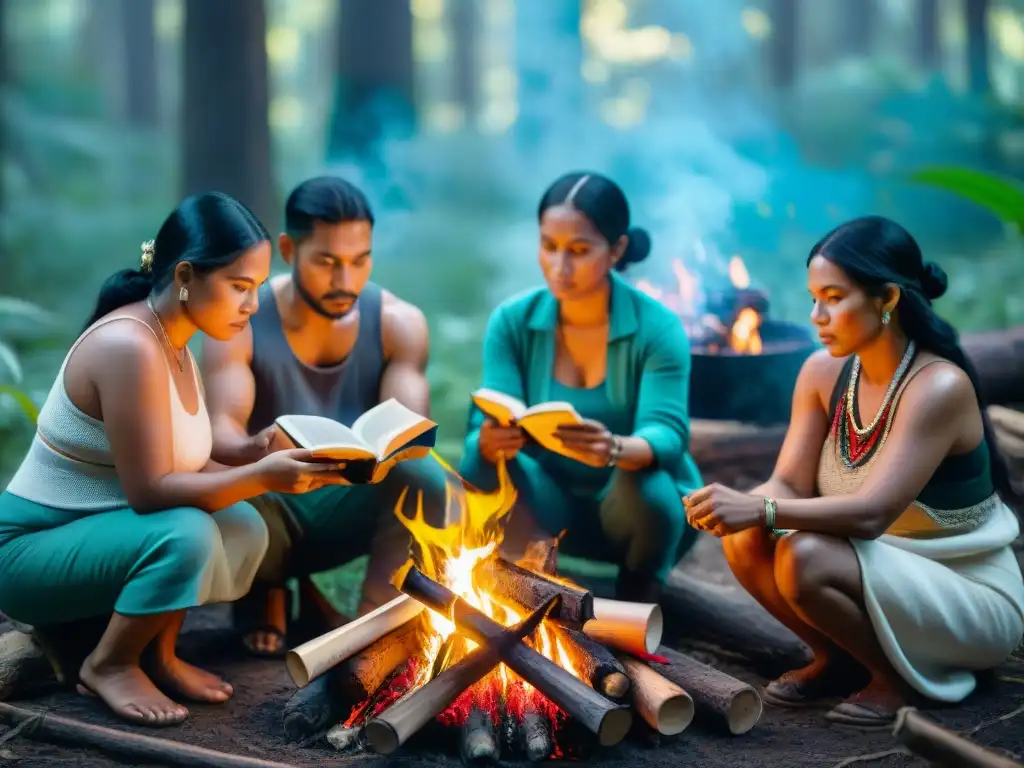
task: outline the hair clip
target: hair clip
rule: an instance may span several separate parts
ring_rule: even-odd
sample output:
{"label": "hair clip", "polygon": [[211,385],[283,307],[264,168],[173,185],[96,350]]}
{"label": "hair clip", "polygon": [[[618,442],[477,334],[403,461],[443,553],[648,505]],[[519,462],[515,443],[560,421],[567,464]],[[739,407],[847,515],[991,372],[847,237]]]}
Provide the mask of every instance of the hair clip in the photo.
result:
{"label": "hair clip", "polygon": [[149,273],[152,271],[154,256],[154,246],[155,244],[153,240],[145,241],[141,246],[142,252],[140,264],[140,268],[143,273]]}

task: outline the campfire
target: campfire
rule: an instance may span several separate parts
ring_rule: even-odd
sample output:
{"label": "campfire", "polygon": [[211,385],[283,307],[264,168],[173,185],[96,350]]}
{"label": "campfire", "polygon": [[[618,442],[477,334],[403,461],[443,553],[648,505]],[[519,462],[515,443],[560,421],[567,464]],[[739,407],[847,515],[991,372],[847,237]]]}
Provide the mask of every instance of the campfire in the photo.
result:
{"label": "campfire", "polygon": [[697,273],[689,271],[680,258],[672,259],[672,269],[676,283],[675,290],[663,288],[647,280],[641,279],[636,282],[636,287],[672,309],[681,319],[694,348],[717,353],[760,355],[763,350],[763,342],[759,331],[768,308],[767,294],[752,287],[749,272],[741,257],[737,255],[730,259],[727,270],[728,282],[717,287],[705,287],[705,281]]}
{"label": "campfire", "polygon": [[661,644],[662,616],[660,606],[602,599],[557,573],[557,541],[535,543],[518,563],[499,556],[503,522],[517,495],[502,464],[496,493],[461,487],[448,495],[461,509],[460,521],[440,530],[425,523],[421,508],[407,518],[402,498],[395,512],[414,537],[413,556],[392,578],[403,595],[371,613],[288,652],[288,669],[299,689],[285,710],[285,729],[296,741],[325,738],[338,750],[366,748],[380,754],[393,754],[417,734],[454,738],[465,760],[496,759],[503,754],[537,760],[578,758],[593,748],[613,746],[637,730],[668,736],[679,734],[702,709],[737,734],[751,729],[761,715],[761,698],[750,686]]}
{"label": "campfire", "polygon": [[[664,287],[647,280],[637,280],[636,287],[666,305],[680,318],[690,340],[693,367],[691,376],[690,411],[695,418],[734,420],[761,423],[784,423],[788,420],[793,389],[802,363],[815,347],[806,329],[796,324],[768,318],[769,302],[767,293],[752,286],[749,272],[742,258],[737,255],[731,258],[723,274],[703,275],[687,268],[680,258],[672,261],[675,286]],[[698,240],[695,261],[704,264],[709,263],[702,245]]]}

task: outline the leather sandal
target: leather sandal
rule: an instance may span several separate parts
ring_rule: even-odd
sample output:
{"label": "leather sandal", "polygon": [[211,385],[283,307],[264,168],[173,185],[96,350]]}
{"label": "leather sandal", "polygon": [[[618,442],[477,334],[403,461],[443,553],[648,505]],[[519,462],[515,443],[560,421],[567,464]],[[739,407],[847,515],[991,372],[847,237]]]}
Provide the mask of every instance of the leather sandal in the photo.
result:
{"label": "leather sandal", "polygon": [[826,705],[857,690],[863,686],[865,681],[845,670],[833,668],[816,677],[801,680],[797,676],[797,671],[788,672],[766,685],[761,696],[766,703],[782,708],[802,708]]}
{"label": "leather sandal", "polygon": [[891,729],[896,718],[896,712],[882,705],[873,703],[856,697],[852,697],[837,705],[825,715],[826,719],[839,725],[868,730],[874,730]]}

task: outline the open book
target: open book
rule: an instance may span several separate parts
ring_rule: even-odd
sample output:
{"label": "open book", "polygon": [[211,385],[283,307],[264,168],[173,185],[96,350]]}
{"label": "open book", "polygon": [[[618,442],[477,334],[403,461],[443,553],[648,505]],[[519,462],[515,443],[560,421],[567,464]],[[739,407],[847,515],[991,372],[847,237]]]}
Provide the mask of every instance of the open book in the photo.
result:
{"label": "open book", "polygon": [[394,399],[389,399],[364,413],[349,427],[329,418],[310,415],[287,415],[276,418],[276,423],[296,446],[311,450],[315,460],[346,463],[340,471],[353,484],[373,483],[381,480],[395,463],[408,459],[425,457],[435,445],[437,424],[409,409]]}
{"label": "open book", "polygon": [[562,401],[552,401],[527,407],[523,402],[511,396],[491,389],[481,388],[471,394],[474,404],[485,414],[503,426],[517,425],[539,444],[546,449],[570,458],[577,458],[574,451],[567,448],[554,434],[560,426],[582,423],[583,419],[570,403]]}

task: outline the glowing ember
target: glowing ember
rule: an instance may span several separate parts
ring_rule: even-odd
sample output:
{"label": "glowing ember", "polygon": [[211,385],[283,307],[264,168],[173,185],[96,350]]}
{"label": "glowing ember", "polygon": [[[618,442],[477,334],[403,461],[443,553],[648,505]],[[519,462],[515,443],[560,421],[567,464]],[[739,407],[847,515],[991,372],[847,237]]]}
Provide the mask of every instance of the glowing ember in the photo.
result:
{"label": "glowing ember", "polygon": [[715,351],[726,346],[737,354],[758,355],[762,353],[763,345],[759,330],[763,319],[758,309],[745,303],[748,297],[761,296],[750,288],[751,281],[748,269],[740,256],[736,255],[729,260],[727,271],[731,289],[714,296],[705,289],[699,276],[688,270],[681,259],[673,259],[671,265],[676,285],[672,288],[663,287],[646,280],[638,280],[635,284],[637,288],[671,309],[682,321],[692,341],[708,351]]}
{"label": "glowing ember", "polygon": [[[455,504],[461,512],[460,521],[441,529],[430,526],[424,518],[420,499],[413,517],[403,515],[405,493],[399,500],[395,513],[414,538],[414,562],[423,573],[444,586],[499,624],[508,627],[524,619],[527,611],[495,594],[478,566],[487,559],[497,557],[497,549],[503,538],[503,521],[515,502],[516,493],[503,462],[498,466],[499,484],[495,493],[486,493],[473,488],[448,487],[448,506]],[[465,691],[439,718],[446,725],[462,725],[474,707],[485,712],[497,723],[503,712],[520,720],[529,710],[544,713],[555,725],[564,719],[564,713],[546,697],[501,663],[495,670]],[[423,615],[422,650],[414,656],[416,663],[407,665],[413,681],[396,681],[399,695],[425,684],[438,674],[456,664],[477,646],[472,640],[457,632],[453,622],[429,609]],[[535,650],[590,685],[582,671],[572,642],[557,624],[545,620],[526,642]],[[387,704],[376,706],[382,710],[394,700],[389,693]],[[354,711],[348,720],[355,722],[359,715]],[[404,567],[396,573],[396,577],[408,569]]]}

